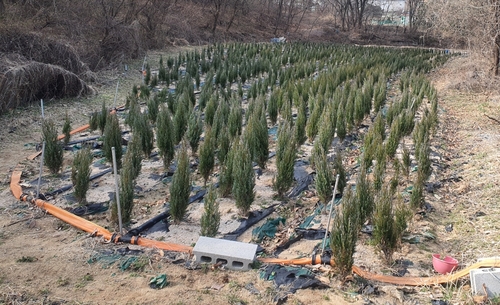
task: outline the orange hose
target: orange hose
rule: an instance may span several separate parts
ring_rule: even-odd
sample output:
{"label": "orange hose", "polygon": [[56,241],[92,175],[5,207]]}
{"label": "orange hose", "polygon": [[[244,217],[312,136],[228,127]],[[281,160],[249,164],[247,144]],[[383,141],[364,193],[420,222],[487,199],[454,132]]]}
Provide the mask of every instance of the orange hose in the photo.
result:
{"label": "orange hose", "polygon": [[[21,177],[22,171],[16,168],[11,175],[10,188],[15,198],[20,200],[29,202],[44,210],[50,214],[67,223],[79,229],[92,234],[92,235],[102,237],[107,240],[114,242],[118,242],[123,241],[120,235],[114,235],[106,229],[96,224],[56,206],[46,201],[30,197],[27,195],[22,193],[22,189],[19,183]],[[155,248],[169,251],[182,252],[190,254],[192,253],[192,247],[172,243],[168,243],[144,238],[136,236],[130,237],[130,242],[137,245],[151,248]]]}
{"label": "orange hose", "polygon": [[[468,276],[470,271],[479,268],[485,268],[500,267],[500,259],[496,258],[488,258],[474,264],[466,268],[452,274],[429,277],[400,277],[376,274],[366,271],[359,267],[354,265],[352,268],[353,273],[354,273],[365,279],[375,281],[397,285],[416,286],[424,286],[441,284],[455,281],[464,276]],[[312,265],[321,263],[321,259],[318,255],[313,263],[313,258],[284,259],[274,258],[258,258],[259,261],[265,263],[281,264],[286,265]],[[334,267],[335,263],[332,258],[329,263]]]}

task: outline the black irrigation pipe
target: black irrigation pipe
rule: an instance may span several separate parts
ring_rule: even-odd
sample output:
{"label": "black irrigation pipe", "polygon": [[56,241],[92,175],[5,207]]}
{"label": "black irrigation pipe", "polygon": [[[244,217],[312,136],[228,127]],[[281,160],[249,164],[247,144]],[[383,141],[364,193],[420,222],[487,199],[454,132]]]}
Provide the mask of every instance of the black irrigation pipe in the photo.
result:
{"label": "black irrigation pipe", "polygon": [[[167,206],[167,210],[161,213],[154,217],[137,227],[130,230],[124,237],[129,236],[137,236],[141,233],[149,229],[159,222],[166,219],[170,216],[170,208],[171,207]],[[194,202],[203,198],[207,192],[206,190],[200,190],[194,195],[190,197],[189,198],[188,203],[190,204]],[[218,183],[213,186],[218,187]]]}
{"label": "black irrigation pipe", "polygon": [[242,221],[239,227],[235,230],[229,233],[225,234],[222,238],[222,239],[231,240],[235,240],[249,228],[275,211],[276,206],[279,204],[275,204],[265,209],[258,211],[250,212],[250,216],[246,219]]}
{"label": "black irrigation pipe", "polygon": [[[52,197],[58,194],[60,194],[72,188],[73,186],[72,184],[61,187],[60,189],[55,190],[51,192],[45,193],[43,195],[45,198],[50,197]],[[90,176],[89,181],[95,180],[95,179],[99,178],[104,175],[111,172],[113,168],[109,168],[99,173]]]}

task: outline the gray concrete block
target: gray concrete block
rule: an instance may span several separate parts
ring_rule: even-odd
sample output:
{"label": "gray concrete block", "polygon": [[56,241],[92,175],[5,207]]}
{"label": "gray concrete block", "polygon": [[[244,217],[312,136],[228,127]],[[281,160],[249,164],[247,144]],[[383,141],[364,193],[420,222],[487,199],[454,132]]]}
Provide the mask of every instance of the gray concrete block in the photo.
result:
{"label": "gray concrete block", "polygon": [[470,276],[471,286],[474,294],[481,295],[485,295],[484,291],[483,284],[485,285],[488,298],[492,298],[500,296],[500,268],[482,268],[480,269],[475,269],[470,271]]}
{"label": "gray concrete block", "polygon": [[257,245],[253,244],[206,237],[200,236],[193,250],[193,254],[195,255],[197,263],[222,264],[226,269],[245,271],[251,269],[251,265],[256,257]]}

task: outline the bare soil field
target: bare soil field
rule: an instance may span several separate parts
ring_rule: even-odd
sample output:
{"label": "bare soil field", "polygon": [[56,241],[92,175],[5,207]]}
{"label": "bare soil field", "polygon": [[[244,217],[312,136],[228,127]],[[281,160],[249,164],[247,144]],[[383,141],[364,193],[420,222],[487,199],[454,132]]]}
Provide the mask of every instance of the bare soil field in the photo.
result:
{"label": "bare soil field", "polygon": [[[185,265],[190,261],[188,255],[110,243],[80,231],[12,196],[9,189],[10,173],[19,162],[24,168],[23,183],[31,183],[38,175],[38,160],[27,162],[26,157],[34,152],[40,140],[41,121],[39,107],[33,106],[0,117],[0,296],[0,304],[272,304],[287,292],[276,288],[272,282],[261,279],[259,269],[237,272],[209,266],[192,270]],[[402,268],[408,276],[431,276],[436,274],[432,267],[432,253],[451,255],[458,259],[462,268],[482,257],[498,256],[500,241],[498,218],[500,213],[500,192],[498,168],[500,164],[500,124],[486,116],[500,119],[500,95],[493,80],[484,90],[477,79],[484,79],[467,57],[453,57],[444,66],[429,75],[439,94],[439,124],[432,141],[433,173],[425,193],[425,201],[433,208],[414,216],[402,247],[394,256],[400,262],[411,262]],[[343,283],[329,266],[311,268],[326,288],[297,290],[286,299],[287,304],[428,304],[433,300],[441,300],[447,304],[473,304],[471,289],[467,279],[445,285],[429,287],[401,287],[368,281],[355,277]],[[45,104],[45,114],[62,124],[66,112],[71,117],[74,127],[87,123],[89,113],[99,108],[103,101],[112,106],[116,81],[120,79],[119,101],[123,101],[127,92],[141,77],[138,63],[131,64],[128,73],[116,70],[106,72],[95,96],[87,99],[52,101]],[[135,203],[134,224],[139,224],[161,212],[167,195],[167,186],[158,177],[162,161],[152,158],[144,161]],[[201,203],[195,202],[189,207],[187,219],[179,225],[170,225],[170,231],[160,230],[150,233],[149,238],[189,245],[195,243],[199,234]],[[391,274],[401,271],[403,263],[387,266],[372,246],[358,246],[354,263],[374,273]],[[256,182],[258,196],[251,210],[261,209],[276,203],[272,189],[273,165],[272,161]],[[94,181],[89,194],[89,202],[107,202],[113,196],[113,178],[109,174]],[[238,227],[236,208],[221,199],[221,221],[220,234],[228,233]],[[282,253],[279,257],[290,258],[310,255],[310,251],[319,242],[303,240]],[[45,175],[42,190],[48,191],[64,185],[64,177],[70,170],[71,156],[65,162],[61,176]],[[310,203],[277,211],[273,218],[287,212],[293,218],[302,217],[314,208],[317,198],[313,194],[309,199]],[[162,289],[152,289],[149,285],[150,278],[166,273],[169,285]],[[85,217],[103,226],[109,225],[109,212]],[[59,195],[54,202],[58,205],[70,208],[68,196]],[[237,240],[245,242],[252,242],[250,229]],[[202,186],[203,182],[198,178],[194,186]],[[96,163],[95,171],[101,170]]]}

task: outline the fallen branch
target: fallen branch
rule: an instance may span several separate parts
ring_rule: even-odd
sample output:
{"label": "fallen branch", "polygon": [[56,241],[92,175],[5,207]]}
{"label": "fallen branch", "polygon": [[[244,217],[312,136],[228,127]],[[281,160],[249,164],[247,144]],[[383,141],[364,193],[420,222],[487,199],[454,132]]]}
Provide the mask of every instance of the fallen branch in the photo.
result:
{"label": "fallen branch", "polygon": [[486,114],[483,115],[490,119],[494,121],[498,124],[500,124],[500,120],[497,119],[489,116]]}

